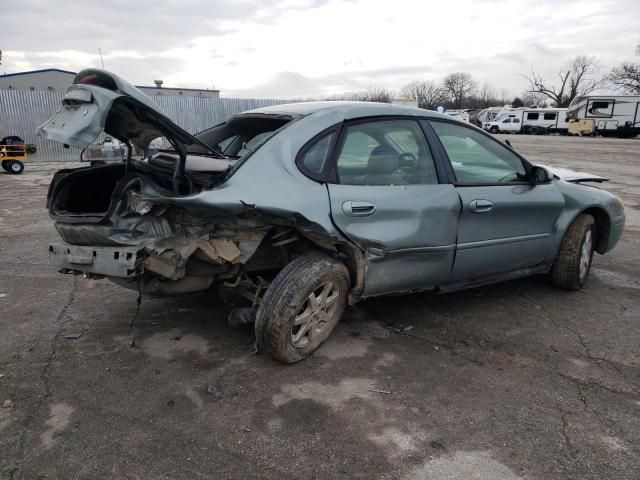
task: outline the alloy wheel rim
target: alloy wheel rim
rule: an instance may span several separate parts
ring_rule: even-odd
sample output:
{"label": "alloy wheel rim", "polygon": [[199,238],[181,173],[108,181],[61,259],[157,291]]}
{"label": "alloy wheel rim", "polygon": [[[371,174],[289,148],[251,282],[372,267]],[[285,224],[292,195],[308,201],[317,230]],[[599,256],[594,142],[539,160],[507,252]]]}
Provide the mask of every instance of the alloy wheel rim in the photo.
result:
{"label": "alloy wheel rim", "polygon": [[296,348],[303,348],[322,338],[327,331],[331,329],[339,303],[340,292],[338,286],[333,282],[328,281],[322,284],[309,295],[301,307],[294,320],[291,335],[291,343]]}
{"label": "alloy wheel rim", "polygon": [[585,235],[585,237],[582,245],[580,261],[580,278],[583,280],[586,276],[589,267],[592,248],[592,231],[588,230]]}
{"label": "alloy wheel rim", "polygon": [[14,172],[18,172],[20,171],[20,167],[19,164],[13,163],[12,162],[11,168]]}

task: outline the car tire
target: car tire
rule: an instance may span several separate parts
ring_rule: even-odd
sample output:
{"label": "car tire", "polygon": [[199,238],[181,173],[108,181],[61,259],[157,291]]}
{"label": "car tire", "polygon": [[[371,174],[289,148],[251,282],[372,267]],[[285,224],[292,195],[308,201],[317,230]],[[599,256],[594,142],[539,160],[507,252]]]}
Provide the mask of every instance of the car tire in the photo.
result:
{"label": "car tire", "polygon": [[594,251],[596,236],[595,222],[593,216],[586,214],[581,214],[575,219],[566,232],[551,271],[552,283],[558,287],[571,290],[580,290],[586,283],[591,267]]}
{"label": "car tire", "polygon": [[268,352],[278,361],[289,364],[305,359],[315,351],[328,337],[340,319],[346,306],[350,283],[350,275],[345,265],[330,256],[317,252],[313,252],[295,259],[279,272],[263,296],[256,316],[255,329],[258,348]]}
{"label": "car tire", "polygon": [[24,171],[24,167],[23,163],[17,160],[12,160],[7,162],[7,171],[11,174],[20,174]]}
{"label": "car tire", "polygon": [[489,131],[491,132],[489,133],[495,134],[499,133],[499,128],[496,126],[492,126],[494,127],[491,127]]}
{"label": "car tire", "polygon": [[7,160],[3,160],[1,163],[2,168],[6,171],[9,172],[10,172],[9,167],[9,163],[11,162]]}

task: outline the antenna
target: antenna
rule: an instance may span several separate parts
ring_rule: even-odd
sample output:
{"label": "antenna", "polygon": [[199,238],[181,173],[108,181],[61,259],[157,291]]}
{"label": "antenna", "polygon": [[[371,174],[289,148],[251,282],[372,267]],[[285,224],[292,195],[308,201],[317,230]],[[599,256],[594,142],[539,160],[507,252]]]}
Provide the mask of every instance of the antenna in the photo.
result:
{"label": "antenna", "polygon": [[102,66],[102,69],[104,69],[104,64],[102,55],[101,48],[97,49],[99,50],[100,58]]}

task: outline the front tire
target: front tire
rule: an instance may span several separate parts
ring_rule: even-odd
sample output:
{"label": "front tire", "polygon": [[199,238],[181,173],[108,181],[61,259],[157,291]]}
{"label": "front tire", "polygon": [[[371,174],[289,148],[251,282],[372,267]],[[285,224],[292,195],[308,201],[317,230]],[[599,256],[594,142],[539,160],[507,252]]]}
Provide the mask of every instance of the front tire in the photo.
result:
{"label": "front tire", "polygon": [[5,168],[10,174],[20,174],[24,171],[24,167],[23,163],[17,160],[9,160],[11,161],[7,161],[7,164]]}
{"label": "front tire", "polygon": [[591,267],[596,237],[594,217],[588,214],[581,214],[572,223],[565,234],[551,272],[553,284],[558,287],[571,290],[580,290],[586,283]]}
{"label": "front tire", "polygon": [[279,272],[265,293],[260,304],[256,317],[255,330],[259,348],[268,352],[275,358],[284,363],[295,363],[308,357],[327,339],[340,319],[346,306],[350,282],[349,272],[344,264],[325,254],[314,252],[295,259]]}
{"label": "front tire", "polygon": [[489,131],[490,131],[490,133],[494,134],[498,134],[499,132],[499,128],[496,126],[492,126],[494,127],[491,127]]}

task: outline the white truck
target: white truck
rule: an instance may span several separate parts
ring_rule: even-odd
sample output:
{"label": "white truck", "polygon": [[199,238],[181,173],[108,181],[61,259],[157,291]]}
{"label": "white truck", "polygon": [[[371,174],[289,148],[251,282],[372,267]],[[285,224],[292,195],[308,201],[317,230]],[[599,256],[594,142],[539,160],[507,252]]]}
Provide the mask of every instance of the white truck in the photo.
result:
{"label": "white truck", "polygon": [[640,96],[578,96],[570,103],[567,113],[567,118],[572,122],[584,120],[593,120],[593,134],[605,136],[632,137],[640,134]]}
{"label": "white truck", "polygon": [[493,133],[515,133],[538,134],[563,133],[567,131],[568,126],[566,117],[567,109],[563,108],[505,108],[497,115],[493,121],[483,123],[483,129]]}

